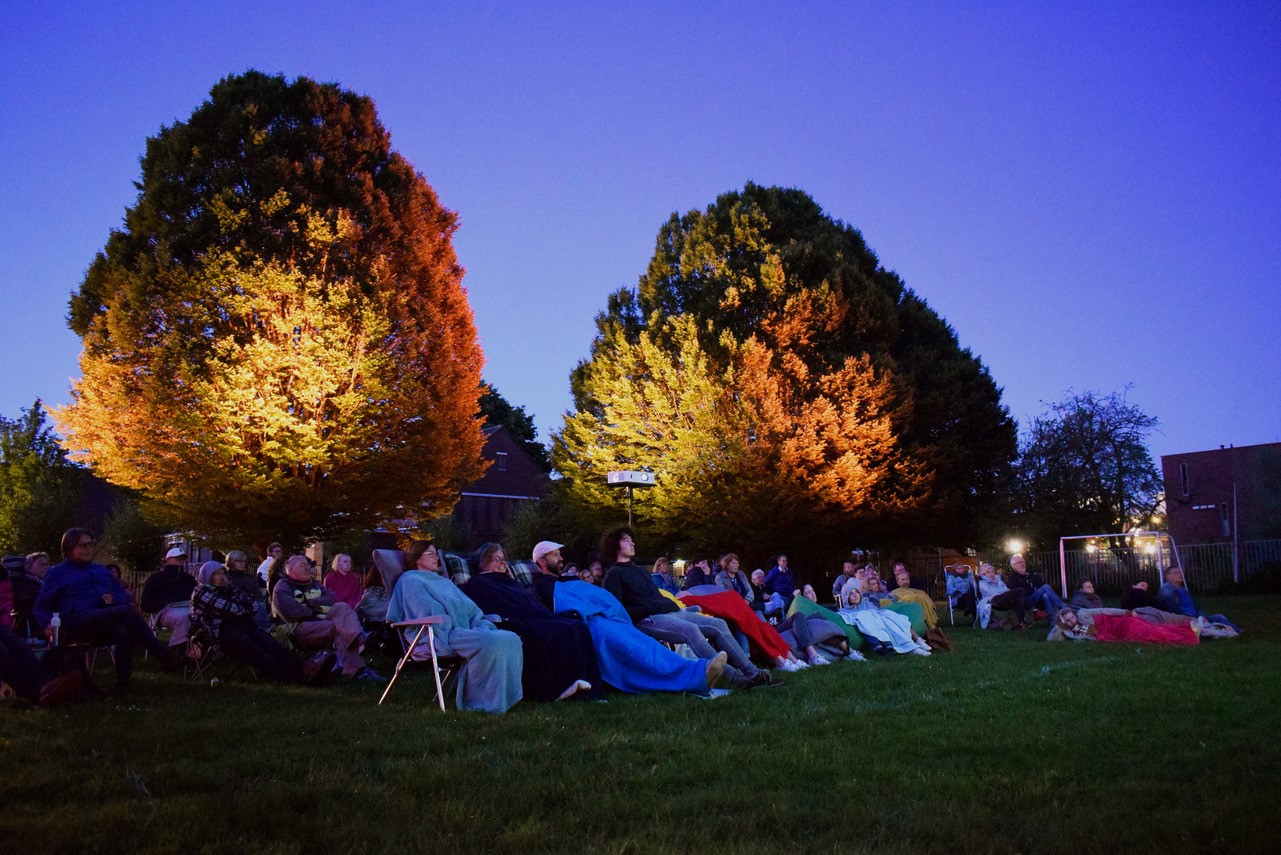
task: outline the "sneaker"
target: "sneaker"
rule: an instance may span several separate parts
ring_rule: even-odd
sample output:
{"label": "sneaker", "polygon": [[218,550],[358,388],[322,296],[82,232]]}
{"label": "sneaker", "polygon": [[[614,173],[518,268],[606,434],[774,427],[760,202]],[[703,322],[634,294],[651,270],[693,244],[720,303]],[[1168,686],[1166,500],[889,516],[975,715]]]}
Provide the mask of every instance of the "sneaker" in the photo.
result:
{"label": "sneaker", "polygon": [[792,660],[798,671],[807,669],[810,667],[810,663],[804,660],[796,659],[798,660]]}
{"label": "sneaker", "polygon": [[366,682],[386,682],[387,678],[381,675],[369,666],[363,667],[353,675],[353,681]]}
{"label": "sneaker", "polygon": [[830,659],[829,659],[819,652],[811,659],[809,664],[813,666],[823,666],[832,664]]}
{"label": "sneaker", "polygon": [[892,646],[887,643],[882,642],[877,644],[873,649],[873,653],[880,656],[891,656],[895,655],[895,651]]}
{"label": "sneaker", "polygon": [[859,651],[853,651],[844,657],[847,661],[860,662],[866,661],[866,656]]}
{"label": "sneaker", "polygon": [[800,663],[793,660],[786,660],[777,667],[784,672],[793,673],[801,670]]}
{"label": "sneaker", "polygon": [[361,631],[353,640],[349,648],[350,650],[354,650],[358,655],[363,653],[368,642],[371,636],[371,632],[367,631]]}
{"label": "sneaker", "polygon": [[706,678],[708,690],[712,689],[723,673],[727,664],[728,656],[726,652],[720,651],[714,658],[707,660],[706,673]]}
{"label": "sneaker", "polygon": [[587,681],[579,679],[577,680],[558,696],[557,700],[564,700],[569,698],[580,692],[587,692],[592,689],[592,685]]}
{"label": "sneaker", "polygon": [[930,650],[917,647],[912,650],[911,653],[916,655],[925,656],[930,656],[931,652]]}

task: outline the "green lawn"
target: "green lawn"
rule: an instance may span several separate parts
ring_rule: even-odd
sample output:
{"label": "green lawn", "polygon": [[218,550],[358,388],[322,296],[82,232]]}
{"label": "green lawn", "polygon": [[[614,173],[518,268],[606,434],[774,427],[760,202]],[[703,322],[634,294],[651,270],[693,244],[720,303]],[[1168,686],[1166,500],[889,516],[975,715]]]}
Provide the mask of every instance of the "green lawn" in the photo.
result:
{"label": "green lawn", "polygon": [[1043,642],[1044,633],[954,631],[955,653],[839,664],[786,677],[786,685],[707,701],[677,696],[611,696],[608,704],[523,705],[503,717],[440,712],[429,704],[429,674],[406,675],[381,709],[373,685],[285,689],[226,673],[218,685],[187,684],[143,664],[128,702],[105,701],[46,711],[11,701],[0,705],[0,851],[81,852],[295,852],[776,851],[1276,851],[1281,840],[1281,597],[1208,599],[1207,603],[1248,627],[1246,636],[1189,649]]}

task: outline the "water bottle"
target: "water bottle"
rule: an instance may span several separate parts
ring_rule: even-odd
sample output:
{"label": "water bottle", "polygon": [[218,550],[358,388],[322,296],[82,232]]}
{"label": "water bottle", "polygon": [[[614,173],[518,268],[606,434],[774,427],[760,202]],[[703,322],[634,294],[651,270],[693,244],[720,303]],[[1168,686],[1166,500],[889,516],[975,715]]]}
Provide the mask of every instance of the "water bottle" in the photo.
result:
{"label": "water bottle", "polygon": [[59,612],[54,612],[50,622],[50,626],[53,630],[51,644],[55,647],[59,646],[59,641],[61,621]]}

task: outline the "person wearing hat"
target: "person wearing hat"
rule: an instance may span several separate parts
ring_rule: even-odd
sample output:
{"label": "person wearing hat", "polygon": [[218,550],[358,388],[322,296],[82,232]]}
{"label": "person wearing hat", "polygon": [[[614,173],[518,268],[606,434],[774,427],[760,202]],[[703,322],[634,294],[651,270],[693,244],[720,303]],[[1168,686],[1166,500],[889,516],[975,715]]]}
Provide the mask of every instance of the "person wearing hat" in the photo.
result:
{"label": "person wearing hat", "polygon": [[544,540],[535,545],[532,552],[532,560],[538,571],[531,577],[531,590],[535,597],[547,608],[554,611],[554,584],[563,579],[561,572],[565,562],[560,551],[564,545],[555,542]]}
{"label": "person wearing hat", "polygon": [[155,627],[171,629],[170,648],[186,644],[190,625],[191,596],[197,583],[186,567],[187,551],[176,545],[166,553],[163,566],[149,576],[144,585],[139,604],[143,612],[155,614]]}

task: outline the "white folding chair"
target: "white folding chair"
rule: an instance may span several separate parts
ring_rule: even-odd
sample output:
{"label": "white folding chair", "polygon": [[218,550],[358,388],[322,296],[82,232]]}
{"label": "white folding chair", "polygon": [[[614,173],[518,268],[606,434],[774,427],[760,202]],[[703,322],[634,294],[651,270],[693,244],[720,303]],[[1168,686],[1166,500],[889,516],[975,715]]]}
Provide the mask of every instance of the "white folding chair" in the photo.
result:
{"label": "white folding chair", "polygon": [[[445,703],[443,693],[442,666],[434,644],[434,626],[443,624],[446,619],[442,616],[429,616],[421,618],[411,619],[392,623],[391,626],[401,640],[404,652],[397,664],[390,680],[379,701],[380,706],[394,685],[407,661],[411,658],[424,632],[427,631],[427,642],[430,653],[437,700],[441,711],[445,712]],[[406,642],[404,632],[413,627],[418,627],[412,641]],[[447,665],[444,669],[447,678],[450,669]]]}

